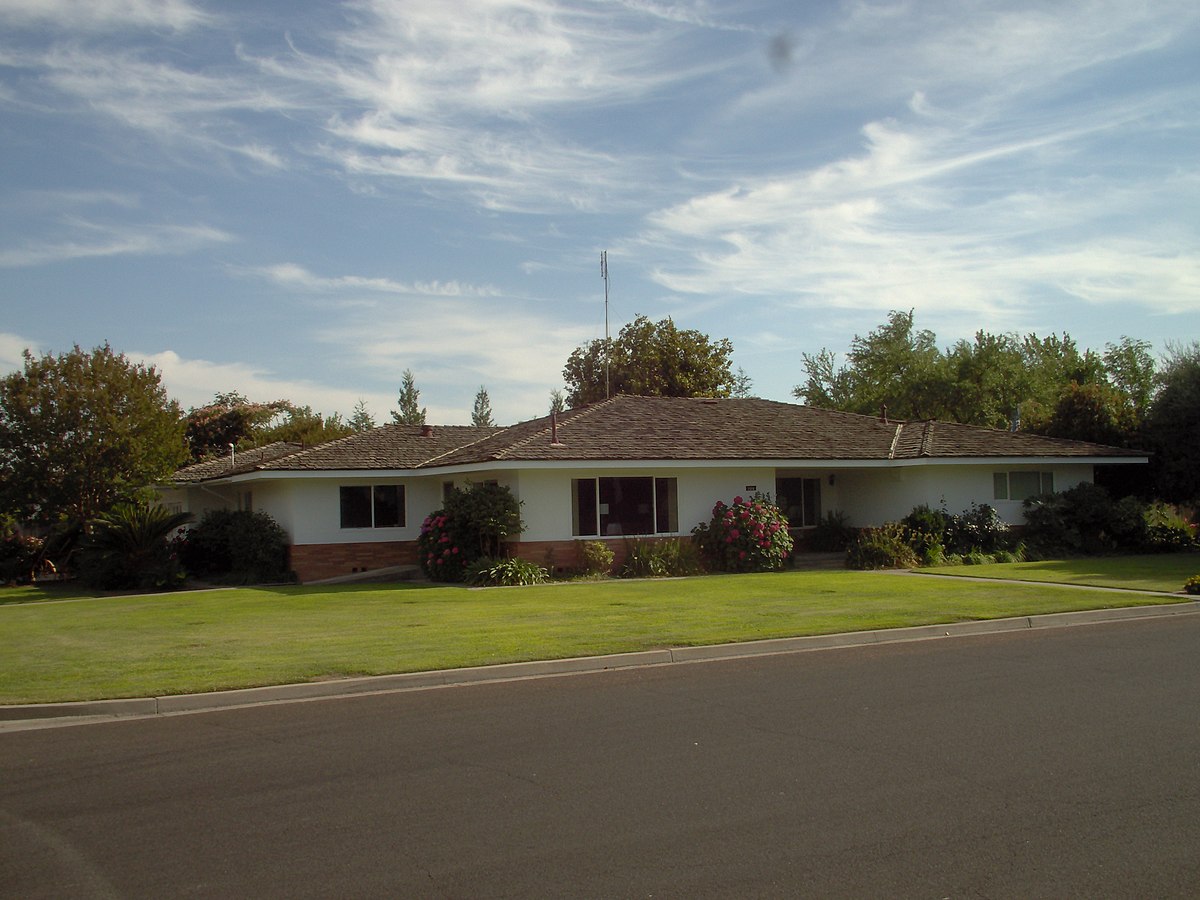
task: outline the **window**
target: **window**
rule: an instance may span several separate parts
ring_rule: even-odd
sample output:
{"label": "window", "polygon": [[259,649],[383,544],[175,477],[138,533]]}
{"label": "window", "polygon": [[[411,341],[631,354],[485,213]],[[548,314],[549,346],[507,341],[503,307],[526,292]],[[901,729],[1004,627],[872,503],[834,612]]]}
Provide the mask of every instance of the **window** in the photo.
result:
{"label": "window", "polygon": [[340,486],[340,520],[342,528],[371,528],[400,527],[405,525],[405,494],[404,485]]}
{"label": "window", "polygon": [[779,508],[787,518],[791,527],[814,527],[820,522],[820,478],[781,477],[776,479],[776,501]]}
{"label": "window", "polygon": [[994,499],[1022,501],[1031,497],[1054,492],[1053,472],[1022,471],[993,472]]}
{"label": "window", "polygon": [[644,477],[577,478],[572,480],[572,512],[573,534],[579,536],[643,535],[678,532],[677,479]]}

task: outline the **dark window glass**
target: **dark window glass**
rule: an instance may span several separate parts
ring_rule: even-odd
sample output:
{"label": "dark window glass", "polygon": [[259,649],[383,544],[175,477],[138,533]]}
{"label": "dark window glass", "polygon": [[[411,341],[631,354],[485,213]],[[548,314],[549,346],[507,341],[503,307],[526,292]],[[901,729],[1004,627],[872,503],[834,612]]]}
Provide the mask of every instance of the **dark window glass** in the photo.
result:
{"label": "dark window glass", "polygon": [[371,486],[342,486],[340,490],[340,519],[342,528],[370,528],[372,523],[371,494]]}
{"label": "dark window glass", "polygon": [[1010,499],[1020,501],[1038,495],[1040,491],[1040,472],[1014,471],[1009,473]]}
{"label": "dark window glass", "polygon": [[598,535],[596,495],[596,479],[573,479],[572,506],[573,534],[579,536],[593,536]]}
{"label": "dark window glass", "polygon": [[818,524],[820,519],[820,479],[813,478],[784,477],[776,479],[776,503],[787,518],[790,527],[812,527]]}
{"label": "dark window glass", "polygon": [[404,526],[404,487],[397,485],[376,485],[374,489],[373,497],[374,501],[374,528]]}
{"label": "dark window glass", "polygon": [[656,530],[659,533],[673,533],[678,531],[677,490],[677,478],[656,478],[655,485]]}
{"label": "dark window glass", "polygon": [[642,535],[654,533],[653,497],[653,478],[644,477],[640,478],[599,478],[600,520],[600,531],[602,535]]}

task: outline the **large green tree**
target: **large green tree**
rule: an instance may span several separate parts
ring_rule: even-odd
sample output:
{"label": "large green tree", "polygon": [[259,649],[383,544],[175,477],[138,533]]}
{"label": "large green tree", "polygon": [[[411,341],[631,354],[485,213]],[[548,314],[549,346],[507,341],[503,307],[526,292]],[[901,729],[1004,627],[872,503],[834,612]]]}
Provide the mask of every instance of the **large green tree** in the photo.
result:
{"label": "large green tree", "polygon": [[845,366],[837,368],[834,355],[825,349],[816,355],[802,354],[807,381],[794,389],[793,394],[807,404],[866,414],[876,414],[886,405],[890,416],[903,419],[934,418],[944,406],[942,391],[945,384],[944,365],[933,331],[915,329],[912,310],[889,312],[888,321],[864,337],[855,335]]}
{"label": "large green tree", "polygon": [[26,349],[23,369],[0,380],[0,510],[30,521],[51,524],[66,518],[83,523],[118,503],[135,497],[140,490],[171,473],[189,457],[184,437],[185,426],[179,405],[168,398],[157,369],[132,362],[106,344],[87,352],[77,345],[69,353],[36,357]]}
{"label": "large green tree", "polygon": [[699,330],[680,330],[670,317],[655,323],[640,315],[622,328],[617,338],[609,341],[598,339],[575,349],[567,360],[563,374],[568,393],[567,404],[572,407],[601,400],[620,393],[644,396],[697,397],[729,397],[736,386],[735,376],[731,370],[732,343],[727,339],[713,340]]}
{"label": "large green tree", "polygon": [[1146,421],[1146,433],[1154,454],[1152,461],[1159,496],[1170,501],[1185,503],[1200,503],[1200,341],[1189,345],[1169,345],[1161,375],[1162,387],[1154,401]]}
{"label": "large green tree", "polygon": [[246,450],[279,441],[289,441],[311,446],[351,434],[356,430],[354,424],[343,420],[338,412],[327,417],[306,405],[298,405],[286,400],[278,400],[267,403],[253,403],[238,392],[218,393],[210,404],[190,410],[187,416],[187,436],[192,458],[198,460],[215,455],[225,455],[232,443],[238,450]]}

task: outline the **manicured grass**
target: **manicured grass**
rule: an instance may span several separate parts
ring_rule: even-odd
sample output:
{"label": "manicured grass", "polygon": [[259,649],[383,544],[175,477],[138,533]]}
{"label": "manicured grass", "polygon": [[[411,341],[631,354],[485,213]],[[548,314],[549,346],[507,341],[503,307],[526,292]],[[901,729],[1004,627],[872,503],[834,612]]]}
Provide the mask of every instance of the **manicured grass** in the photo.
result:
{"label": "manicured grass", "polygon": [[1163,602],[1161,597],[1114,594],[1050,586],[902,577],[874,572],[788,572],[768,575],[720,576],[661,581],[614,581],[481,590],[412,584],[258,588],[0,605],[0,703],[41,702],[170,694],[344,677],[781,637]]}
{"label": "manicured grass", "polygon": [[1200,573],[1200,553],[1165,554],[1110,557],[1097,557],[1063,560],[971,566],[927,568],[919,571],[939,574],[1007,579],[1048,583],[1071,584],[1170,592],[1180,592],[1187,578]]}

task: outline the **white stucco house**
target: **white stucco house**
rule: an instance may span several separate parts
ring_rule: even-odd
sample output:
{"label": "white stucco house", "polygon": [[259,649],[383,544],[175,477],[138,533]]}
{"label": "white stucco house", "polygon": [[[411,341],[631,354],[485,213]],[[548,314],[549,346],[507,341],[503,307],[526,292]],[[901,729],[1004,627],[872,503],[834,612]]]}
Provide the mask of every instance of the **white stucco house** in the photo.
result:
{"label": "white stucco house", "polygon": [[509,427],[387,425],[311,448],[282,443],[185,467],[161,490],[164,503],[199,516],[211,508],[254,508],[271,514],[292,538],[291,564],[302,582],[416,561],[416,541],[423,521],[451,487],[492,480],[509,487],[521,502],[525,531],[509,545],[511,552],[542,564],[574,566],[580,538],[612,541],[619,555],[626,536],[688,536],[694,526],[709,519],[714,502],[761,491],[775,498],[800,534],[830,511],[842,512],[853,526],[871,526],[898,519],[922,502],[956,512],[986,501],[1010,524],[1022,524],[1025,497],[1092,481],[1096,465],[1147,463],[1145,454],[1113,447],[934,421],[904,422],[757,399],[619,397]]}

